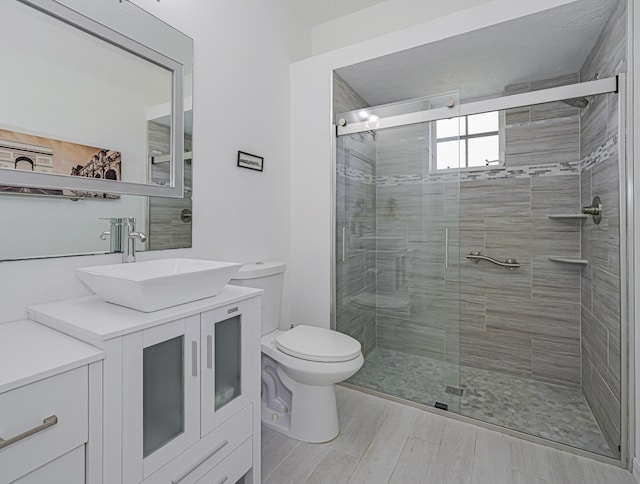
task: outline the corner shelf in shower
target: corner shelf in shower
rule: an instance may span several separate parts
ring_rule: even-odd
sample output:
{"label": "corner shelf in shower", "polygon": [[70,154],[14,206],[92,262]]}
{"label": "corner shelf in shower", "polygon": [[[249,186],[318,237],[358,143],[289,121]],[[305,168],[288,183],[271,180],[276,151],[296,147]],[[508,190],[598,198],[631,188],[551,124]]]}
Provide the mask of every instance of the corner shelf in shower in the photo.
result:
{"label": "corner shelf in shower", "polygon": [[583,214],[572,214],[566,213],[568,214],[547,214],[548,218],[553,219],[585,219],[590,216],[589,215]]}
{"label": "corner shelf in shower", "polygon": [[570,264],[580,265],[585,266],[588,264],[588,260],[571,258],[563,257],[555,257],[551,256],[547,258],[551,261]]}

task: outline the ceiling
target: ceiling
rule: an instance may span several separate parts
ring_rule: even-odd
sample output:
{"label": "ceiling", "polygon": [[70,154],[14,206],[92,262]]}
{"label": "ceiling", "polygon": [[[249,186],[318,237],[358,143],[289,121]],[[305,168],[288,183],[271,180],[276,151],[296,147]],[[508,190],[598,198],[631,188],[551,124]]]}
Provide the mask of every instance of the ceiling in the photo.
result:
{"label": "ceiling", "polygon": [[368,61],[339,69],[337,73],[372,106],[459,90],[461,100],[489,98],[502,94],[505,85],[521,82],[540,80],[578,72],[592,48],[616,4],[616,0],[581,0],[532,15]]}
{"label": "ceiling", "polygon": [[364,9],[385,1],[386,0],[285,0],[288,6],[296,12],[300,16],[309,22],[312,27],[335,19],[349,14],[359,10]]}

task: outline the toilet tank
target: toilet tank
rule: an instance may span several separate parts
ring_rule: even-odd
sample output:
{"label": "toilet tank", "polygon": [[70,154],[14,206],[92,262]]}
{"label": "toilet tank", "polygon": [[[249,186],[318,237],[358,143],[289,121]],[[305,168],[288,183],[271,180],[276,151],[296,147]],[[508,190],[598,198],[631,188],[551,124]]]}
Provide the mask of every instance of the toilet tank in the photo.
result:
{"label": "toilet tank", "polygon": [[230,284],[255,288],[264,290],[262,297],[261,326],[261,334],[263,335],[277,329],[279,325],[284,275],[286,263],[277,261],[267,261],[263,262],[256,262],[243,265],[230,281]]}

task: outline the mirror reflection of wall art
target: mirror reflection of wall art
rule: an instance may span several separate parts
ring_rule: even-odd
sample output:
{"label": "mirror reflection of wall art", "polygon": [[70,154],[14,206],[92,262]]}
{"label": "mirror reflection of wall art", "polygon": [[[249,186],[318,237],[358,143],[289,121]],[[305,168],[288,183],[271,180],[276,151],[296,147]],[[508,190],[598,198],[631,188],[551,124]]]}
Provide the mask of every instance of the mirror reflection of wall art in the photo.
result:
{"label": "mirror reflection of wall art", "polygon": [[[7,130],[0,129],[0,168],[22,170],[46,173],[59,174],[114,180],[121,180],[121,153],[117,151],[89,146]],[[102,198],[115,199],[121,196],[112,194],[26,187],[0,186],[0,192],[75,196],[87,198]]]}
{"label": "mirror reflection of wall art", "polygon": [[240,151],[238,151],[237,166],[254,170],[259,171],[263,171],[263,166],[264,158],[254,155]]}

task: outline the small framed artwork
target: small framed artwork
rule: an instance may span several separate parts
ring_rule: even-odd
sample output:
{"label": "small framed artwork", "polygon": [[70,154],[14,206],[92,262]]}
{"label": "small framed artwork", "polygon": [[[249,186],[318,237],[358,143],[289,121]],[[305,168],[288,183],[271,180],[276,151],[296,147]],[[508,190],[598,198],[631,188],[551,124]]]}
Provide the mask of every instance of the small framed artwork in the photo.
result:
{"label": "small framed artwork", "polygon": [[242,151],[238,151],[237,166],[254,170],[259,171],[263,171],[263,166],[264,158],[259,156],[253,155]]}

